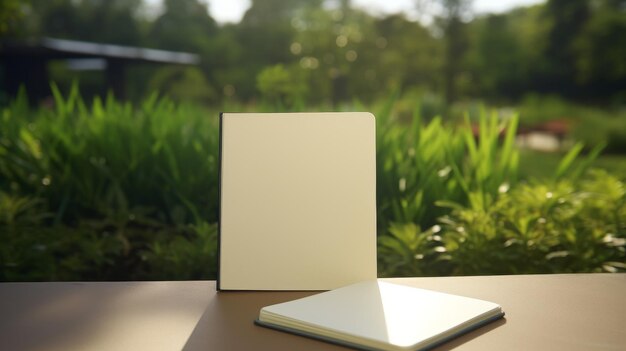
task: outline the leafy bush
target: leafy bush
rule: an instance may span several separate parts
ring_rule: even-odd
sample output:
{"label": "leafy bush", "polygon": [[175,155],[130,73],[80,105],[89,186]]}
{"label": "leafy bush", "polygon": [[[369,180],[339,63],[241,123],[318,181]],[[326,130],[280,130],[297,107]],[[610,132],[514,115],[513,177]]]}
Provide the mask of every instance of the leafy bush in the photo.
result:
{"label": "leafy bush", "polygon": [[436,201],[449,201],[463,203],[480,201],[484,202],[496,195],[499,187],[505,183],[515,183],[519,156],[514,143],[517,126],[517,116],[503,123],[499,123],[494,115],[490,119],[485,116],[480,119],[478,140],[474,136],[468,118],[462,126],[445,125],[441,118],[435,118],[427,124],[422,123],[418,109],[409,123],[404,123],[394,118],[390,111],[393,99],[377,115],[377,168],[379,222],[379,232],[384,231],[393,222],[405,223],[410,222],[426,227],[435,224],[437,218],[448,211],[444,208],[435,206]]}
{"label": "leafy bush", "polygon": [[566,179],[550,184],[524,183],[513,189],[504,189],[490,206],[466,206],[449,203],[439,203],[452,210],[448,215],[441,217],[438,224],[424,231],[412,223],[391,226],[390,234],[380,238],[380,250],[385,274],[398,275],[448,275],[544,273],[571,272],[613,272],[626,271],[626,184],[603,171],[594,171],[576,184]]}
{"label": "leafy bush", "polygon": [[0,192],[0,240],[1,244],[0,249],[0,281],[23,280],[68,280],[81,278],[86,279],[102,279],[107,277],[106,271],[111,265],[110,258],[119,254],[122,250],[121,242],[111,235],[98,235],[88,228],[84,227],[76,228],[53,228],[43,224],[48,215],[41,200],[28,197],[19,197]]}
{"label": "leafy bush", "polygon": [[[34,202],[45,216],[43,220],[23,220],[30,225],[13,228],[9,220],[0,224],[0,231],[8,237],[3,240],[4,253],[0,259],[5,270],[23,274],[4,274],[5,279],[123,279],[155,277],[153,273],[142,271],[145,263],[140,257],[159,237],[163,245],[168,246],[173,237],[181,235],[192,242],[202,236],[195,230],[187,230],[186,226],[217,221],[217,164],[218,138],[217,115],[185,105],[177,105],[165,99],[158,100],[155,94],[136,108],[109,98],[104,102],[96,98],[89,109],[81,99],[75,85],[66,99],[53,85],[55,96],[54,109],[30,110],[24,94],[2,112],[2,127],[0,133],[0,188],[13,211]],[[49,271],[34,274],[47,266],[63,266],[62,258],[68,255],[75,258],[67,274]],[[29,266],[30,259],[13,259],[18,252],[17,247],[24,249],[39,268]],[[100,242],[102,247],[96,250],[88,246]],[[45,254],[32,248],[48,247]],[[7,217],[17,217],[3,210]]]}
{"label": "leafy bush", "polygon": [[168,280],[185,279],[204,279],[215,278],[217,273],[216,265],[217,259],[217,225],[202,222],[196,225],[189,225],[190,235],[173,235],[166,233],[151,243],[142,255],[142,258],[145,262],[145,276],[151,279]]}
{"label": "leafy bush", "polygon": [[40,201],[27,198],[20,198],[0,193],[0,212],[4,215],[0,220],[0,281],[75,280],[180,279],[205,279],[214,278],[216,273],[216,226],[204,222],[182,226],[170,227],[155,222],[150,226],[133,224],[131,220],[125,224],[114,223],[110,218],[83,220],[76,226],[63,225],[49,226],[44,224],[46,214],[40,206]]}

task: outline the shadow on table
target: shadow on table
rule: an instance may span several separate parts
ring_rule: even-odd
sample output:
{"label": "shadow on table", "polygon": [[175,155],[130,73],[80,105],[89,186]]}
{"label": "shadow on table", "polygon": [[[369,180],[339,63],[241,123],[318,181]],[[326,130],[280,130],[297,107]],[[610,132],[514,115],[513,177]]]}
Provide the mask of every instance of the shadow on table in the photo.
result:
{"label": "shadow on table", "polygon": [[277,337],[278,332],[257,326],[253,322],[257,317],[261,307],[273,304],[292,300],[313,294],[317,292],[273,292],[223,291],[215,294],[187,341],[183,350],[277,350],[298,350],[302,349],[325,350],[341,350],[338,346],[319,342],[293,335],[282,333]]}
{"label": "shadow on table", "polygon": [[[0,321],[0,350],[61,350],[95,348],[100,347],[122,349],[131,349],[145,341],[143,334],[151,333],[154,335],[155,330],[135,330],[132,324],[151,323],[158,325],[171,325],[179,320],[189,325],[187,334],[177,333],[175,338],[169,338],[176,348],[180,348],[197,322],[207,301],[206,294],[202,295],[204,302],[194,297],[182,299],[171,298],[179,288],[174,284],[147,282],[100,282],[80,283],[58,282],[56,283],[4,283],[0,292],[0,310],[3,315]],[[129,322],[122,316],[132,316],[133,320]]]}
{"label": "shadow on table", "polygon": [[7,283],[3,288],[0,295],[3,317],[0,326],[0,333],[3,345],[8,350],[54,349],[65,345],[69,345],[89,335],[98,321],[99,316],[106,311],[110,302],[116,298],[117,292],[102,290],[91,291],[89,295],[85,294],[81,283]]}

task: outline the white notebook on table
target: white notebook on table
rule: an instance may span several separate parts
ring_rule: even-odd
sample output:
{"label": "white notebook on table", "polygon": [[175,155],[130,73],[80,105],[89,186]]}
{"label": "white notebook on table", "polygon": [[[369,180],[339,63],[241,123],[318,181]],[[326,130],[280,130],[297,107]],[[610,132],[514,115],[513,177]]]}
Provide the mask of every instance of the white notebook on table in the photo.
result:
{"label": "white notebook on table", "polygon": [[422,350],[431,348],[459,335],[502,317],[504,313],[499,305],[491,302],[376,280],[370,280],[330,291],[283,303],[273,305],[262,308],[256,323],[263,326],[365,350]]}

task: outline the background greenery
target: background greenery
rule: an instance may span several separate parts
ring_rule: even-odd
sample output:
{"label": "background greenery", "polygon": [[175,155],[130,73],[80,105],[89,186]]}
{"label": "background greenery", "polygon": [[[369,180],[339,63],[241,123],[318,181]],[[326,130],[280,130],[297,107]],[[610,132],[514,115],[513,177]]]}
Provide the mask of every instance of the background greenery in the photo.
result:
{"label": "background greenery", "polygon": [[[626,19],[624,0],[551,0],[529,7],[514,8],[499,14],[475,13],[472,0],[414,0],[417,15],[401,13],[382,15],[353,6],[350,0],[254,0],[239,23],[218,24],[207,11],[207,0],[163,0],[161,11],[154,12],[141,0],[4,0],[0,8],[0,40],[32,40],[42,36],[193,52],[200,55],[201,63],[194,67],[161,66],[135,66],[127,72],[127,93],[136,103],[156,90],[175,100],[192,100],[206,104],[217,104],[235,100],[242,102],[279,100],[286,105],[300,104],[336,106],[355,97],[362,101],[384,98],[393,90],[414,91],[440,96],[446,105],[469,99],[484,99],[495,104],[515,104],[529,94],[554,94],[583,103],[614,107],[623,106],[625,97]],[[74,79],[80,79],[83,96],[104,95],[103,78],[95,72],[72,71],[62,60],[53,65],[51,79],[67,90]]]}
{"label": "background greenery", "polygon": [[[86,105],[74,87],[65,99],[54,86],[55,108],[30,109],[23,94],[2,112],[2,128],[0,132],[0,280],[184,279],[215,278],[218,114],[152,96],[136,106],[109,98]],[[580,143],[564,156],[550,178],[520,178],[520,151],[515,144],[517,116],[503,122],[485,112],[478,117],[479,135],[472,134],[470,118],[458,123],[445,122],[439,117],[423,122],[417,107],[411,120],[403,122],[395,111],[397,96],[392,96],[377,108],[378,209],[379,270],[383,276],[414,275],[618,271],[626,269],[626,189],[623,180],[604,171],[586,172],[603,145],[595,148],[585,157],[578,157],[583,148]],[[365,109],[357,104],[352,110]]]}
{"label": "background greenery", "polygon": [[[383,276],[576,272],[614,272],[626,270],[626,40],[626,2],[622,0],[554,0],[497,14],[474,13],[471,0],[415,0],[418,17],[401,13],[382,15],[354,7],[349,0],[254,0],[239,23],[217,24],[207,11],[206,2],[195,0],[164,0],[162,12],[150,13],[142,0],[7,0],[0,2],[0,42],[51,37],[194,52],[202,58],[198,66],[136,65],[126,73],[126,98],[107,92],[101,71],[74,71],[62,60],[50,62],[50,97],[40,102],[28,98],[26,90],[12,97],[0,86],[0,281],[45,280],[215,279],[216,260],[218,111],[372,111],[377,117],[378,272]],[[518,136],[555,120],[566,126],[557,149],[547,153],[519,146]]]}

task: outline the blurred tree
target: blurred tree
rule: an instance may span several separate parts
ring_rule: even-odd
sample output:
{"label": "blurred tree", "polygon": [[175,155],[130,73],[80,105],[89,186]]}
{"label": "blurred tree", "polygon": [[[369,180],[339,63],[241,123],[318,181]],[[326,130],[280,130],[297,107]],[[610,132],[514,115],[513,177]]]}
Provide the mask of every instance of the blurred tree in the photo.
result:
{"label": "blurred tree", "polygon": [[137,21],[135,17],[142,0],[51,0],[30,0],[30,7],[28,11],[33,13],[33,20],[37,23],[32,25],[30,36],[44,36],[127,45],[140,45],[142,35]]}
{"label": "blurred tree", "polygon": [[445,44],[445,53],[443,67],[444,93],[446,103],[451,104],[457,100],[456,84],[456,80],[462,70],[461,66],[464,53],[467,49],[467,35],[463,18],[469,11],[472,1],[470,0],[440,0],[444,8],[444,12],[438,21],[443,31]]}
{"label": "blurred tree", "polygon": [[196,52],[201,51],[207,47],[210,40],[217,32],[217,25],[213,18],[209,15],[206,3],[202,3],[197,0],[164,0],[164,6],[165,10],[163,14],[156,19],[150,30],[149,37],[151,44],[164,49],[182,51]]}
{"label": "blurred tree", "polygon": [[[214,75],[215,69],[214,65],[217,54],[214,42],[219,33],[219,29],[216,22],[208,13],[207,4],[196,0],[164,0],[164,13],[156,19],[152,25],[148,35],[149,43],[153,46],[163,49],[196,53],[200,55],[201,61],[199,65],[200,71],[193,69],[163,67],[159,67],[156,73],[156,81],[152,81],[163,92],[176,92],[176,99],[183,99],[187,97],[193,100],[198,100],[202,98],[215,99],[217,88]],[[185,82],[189,84],[196,83],[198,91],[193,92],[194,87],[184,88]],[[201,71],[203,76],[198,76]]]}
{"label": "blurred tree", "polygon": [[80,30],[87,32],[84,37],[86,40],[125,45],[138,46],[142,44],[142,36],[136,16],[137,11],[143,0],[83,0],[82,5],[79,11],[81,18]]}
{"label": "blurred tree", "polygon": [[18,23],[24,16],[23,6],[19,0],[2,0],[0,3],[0,38],[5,37],[3,36],[14,34]]}
{"label": "blurred tree", "polygon": [[317,8],[304,7],[294,12],[291,23],[295,31],[289,50],[292,57],[308,77],[309,93],[306,98],[310,104],[322,102],[336,105],[354,98],[361,100],[371,100],[381,97],[381,93],[401,88],[406,89],[416,86],[430,90],[435,89],[439,64],[440,46],[437,40],[423,27],[418,23],[407,20],[403,15],[392,15],[381,19],[373,17],[362,10],[351,8],[348,1],[336,1]]}
{"label": "blurred tree", "polygon": [[31,13],[22,24],[24,37],[35,37],[46,36],[77,40],[81,39],[80,27],[82,23],[79,16],[78,5],[69,0],[55,0],[51,1],[39,0],[31,0],[24,5],[28,8],[26,11]]}
{"label": "blurred tree", "polygon": [[312,9],[321,7],[324,2],[323,0],[294,0],[286,2],[282,0],[251,0],[251,7],[245,12],[241,25],[258,26],[265,25],[277,22],[287,21],[288,23],[296,14],[296,12],[303,8],[308,8]]}
{"label": "blurred tree", "polygon": [[560,92],[567,96],[574,96],[578,91],[576,84],[576,57],[574,49],[574,42],[581,32],[590,15],[589,6],[590,0],[548,0],[545,7],[545,15],[547,20],[551,22],[551,26],[547,34],[548,38],[547,45],[544,53],[548,62],[547,69],[540,87],[541,91],[550,92]]}
{"label": "blurred tree", "polygon": [[472,74],[471,85],[466,88],[466,93],[471,96],[486,98],[493,101],[519,97],[523,92],[525,76],[525,68],[520,59],[522,55],[518,35],[512,31],[509,21],[509,15],[505,14],[491,15],[474,20],[470,25],[473,36],[468,54],[468,59]]}
{"label": "blurred tree", "polygon": [[207,105],[209,103],[215,102],[216,98],[216,93],[213,87],[209,84],[201,70],[196,67],[168,66],[159,69],[153,76],[149,84],[150,91],[156,91],[176,101],[184,101]]}
{"label": "blurred tree", "polygon": [[[506,14],[510,34],[515,37],[518,47],[517,56],[515,57],[516,63],[516,67],[509,73],[517,76],[520,80],[517,84],[520,88],[520,95],[526,94],[530,91],[536,91],[538,86],[541,82],[548,66],[548,61],[544,53],[548,44],[548,36],[547,34],[551,27],[551,23],[545,20],[544,10],[545,4],[540,4],[529,7],[518,8]],[[518,96],[509,96],[509,98],[515,98]]]}
{"label": "blurred tree", "polygon": [[577,74],[576,83],[585,87],[584,95],[605,98],[612,95],[626,94],[626,0],[605,0],[603,1],[593,1],[591,9],[591,16],[581,30],[580,34],[574,39],[572,50],[576,57],[575,66]]}
{"label": "blurred tree", "polygon": [[431,12],[427,14],[433,17],[436,29],[443,37],[444,46],[444,50],[442,72],[443,88],[445,100],[448,106],[457,100],[457,81],[463,69],[462,67],[464,56],[468,47],[468,39],[467,26],[465,22],[469,16],[472,4],[472,0],[414,0],[418,11]]}
{"label": "blurred tree", "polygon": [[252,0],[251,6],[244,15],[241,22],[236,28],[236,34],[235,39],[244,52],[241,56],[239,62],[232,62],[241,72],[235,85],[239,95],[247,100],[255,95],[256,77],[259,72],[266,67],[277,64],[286,64],[293,60],[289,50],[294,34],[293,22],[298,10],[302,8],[314,9],[322,6],[322,0],[294,0],[290,1],[274,0]]}
{"label": "blurred tree", "polygon": [[305,7],[297,11],[291,23],[295,30],[293,41],[289,44],[289,50],[292,55],[292,60],[296,60],[302,70],[308,73],[311,94],[309,96],[309,102],[318,103],[322,101],[335,105],[352,97],[363,99],[368,95],[368,84],[366,84],[364,72],[368,69],[372,69],[377,63],[373,41],[377,37],[371,16],[359,11],[349,8],[349,2],[342,1],[329,8],[311,8]]}
{"label": "blurred tree", "polygon": [[275,108],[293,107],[297,104],[299,104],[307,93],[308,89],[306,82],[306,78],[301,70],[296,66],[286,67],[282,64],[278,64],[264,69],[256,76],[258,90],[260,91],[264,100]]}
{"label": "blurred tree", "polygon": [[401,89],[405,90],[411,87],[419,87],[429,91],[437,91],[441,66],[442,46],[440,41],[418,22],[411,21],[401,14],[387,16],[377,21],[376,26],[379,35],[375,40],[375,45],[378,50],[378,61],[369,68],[374,68],[379,81],[378,88],[382,87],[386,90]]}
{"label": "blurred tree", "polygon": [[244,48],[241,43],[237,40],[238,30],[238,25],[232,24],[226,24],[220,28],[211,43],[212,50],[214,54],[207,60],[212,66],[212,71],[213,83],[216,88],[218,96],[229,99],[242,99],[242,91],[247,91],[242,86],[242,82],[246,81],[246,72],[239,67],[243,57],[246,53]]}
{"label": "blurred tree", "polygon": [[[294,31],[291,42],[286,46],[289,53],[289,60],[293,62],[296,68],[302,72],[308,77],[307,84],[310,88],[307,97],[307,102],[311,103],[328,102],[338,99],[341,94],[333,89],[333,80],[339,76],[339,72],[337,68],[339,55],[336,39],[341,27],[338,23],[337,16],[341,10],[330,10],[319,7],[315,8],[303,8],[295,13],[291,24]],[[343,86],[344,92],[347,87]]]}

